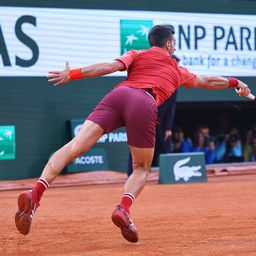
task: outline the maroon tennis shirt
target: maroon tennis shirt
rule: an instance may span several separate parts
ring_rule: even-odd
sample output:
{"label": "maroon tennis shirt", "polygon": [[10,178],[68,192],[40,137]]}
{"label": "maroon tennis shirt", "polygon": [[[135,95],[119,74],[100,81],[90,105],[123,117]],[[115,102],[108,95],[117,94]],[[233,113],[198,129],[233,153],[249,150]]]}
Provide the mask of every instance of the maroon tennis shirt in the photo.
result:
{"label": "maroon tennis shirt", "polygon": [[191,73],[184,67],[179,66],[177,62],[174,58],[171,58],[169,52],[165,49],[158,47],[154,46],[147,50],[130,50],[120,57],[116,59],[123,62],[127,70],[128,75],[126,80],[118,84],[117,87],[125,85],[126,86],[134,88],[147,88],[151,89],[156,96],[156,102],[157,106],[161,105],[166,99],[170,97],[173,93],[180,85],[184,85],[185,87],[189,87],[193,86],[196,78],[195,74]]}

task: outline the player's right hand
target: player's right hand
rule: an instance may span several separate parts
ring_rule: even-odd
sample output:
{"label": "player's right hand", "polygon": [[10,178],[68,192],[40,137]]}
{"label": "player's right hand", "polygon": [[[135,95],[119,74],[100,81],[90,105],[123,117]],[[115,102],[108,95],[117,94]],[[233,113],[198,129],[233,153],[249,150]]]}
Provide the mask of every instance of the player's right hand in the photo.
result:
{"label": "player's right hand", "polygon": [[238,95],[242,97],[244,96],[248,96],[251,92],[251,91],[246,84],[239,80],[238,81],[238,85],[236,89],[237,89],[237,91]]}
{"label": "player's right hand", "polygon": [[57,82],[52,85],[57,86],[66,83],[70,81],[69,75],[70,71],[70,67],[68,62],[66,62],[66,69],[62,71],[49,71],[48,74],[48,82]]}

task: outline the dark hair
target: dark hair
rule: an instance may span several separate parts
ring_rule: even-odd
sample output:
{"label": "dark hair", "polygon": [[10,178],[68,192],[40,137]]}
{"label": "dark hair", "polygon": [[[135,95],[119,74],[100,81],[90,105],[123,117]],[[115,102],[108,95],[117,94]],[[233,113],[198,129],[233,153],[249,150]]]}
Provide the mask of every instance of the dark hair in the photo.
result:
{"label": "dark hair", "polygon": [[150,31],[148,35],[148,39],[150,46],[153,46],[164,47],[165,43],[172,38],[172,36],[175,32],[174,27],[171,25],[155,25]]}
{"label": "dark hair", "polygon": [[175,126],[173,130],[173,133],[180,132],[184,132],[182,127],[180,126]]}
{"label": "dark hair", "polygon": [[239,135],[235,134],[232,134],[229,139],[230,144],[231,143],[235,143],[238,142],[240,138],[239,139]]}
{"label": "dark hair", "polygon": [[178,62],[180,61],[180,58],[173,54],[172,57],[174,59]]}

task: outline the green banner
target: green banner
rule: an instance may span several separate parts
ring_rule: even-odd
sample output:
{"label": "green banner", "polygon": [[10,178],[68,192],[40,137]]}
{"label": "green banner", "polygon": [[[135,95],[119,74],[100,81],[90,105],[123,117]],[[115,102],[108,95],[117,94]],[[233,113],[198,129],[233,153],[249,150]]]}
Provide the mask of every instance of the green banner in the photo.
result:
{"label": "green banner", "polygon": [[0,160],[10,160],[15,159],[15,126],[0,126]]}
{"label": "green banner", "polygon": [[121,54],[123,54],[132,49],[138,50],[142,49],[146,49],[149,48],[148,37],[149,30],[153,27],[153,21],[151,20],[120,20],[120,26]]}
{"label": "green banner", "polygon": [[180,153],[176,154],[160,154],[159,175],[159,183],[162,184],[190,183],[193,182],[206,182],[207,178],[205,164],[205,158],[204,153]]}
{"label": "green banner", "polygon": [[106,153],[104,149],[91,149],[81,156],[77,158],[69,165],[68,164],[67,170],[69,173],[74,172],[79,172],[97,170],[106,170],[108,169],[108,165],[107,160]]}

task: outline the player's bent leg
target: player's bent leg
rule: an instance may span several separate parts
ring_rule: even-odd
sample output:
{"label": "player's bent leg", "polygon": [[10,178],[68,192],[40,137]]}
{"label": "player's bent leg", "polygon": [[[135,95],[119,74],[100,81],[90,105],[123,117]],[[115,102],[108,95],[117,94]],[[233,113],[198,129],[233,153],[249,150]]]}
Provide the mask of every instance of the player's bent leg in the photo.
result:
{"label": "player's bent leg", "polygon": [[41,178],[37,182],[36,186],[31,190],[21,193],[18,199],[18,210],[15,216],[15,223],[18,231],[24,235],[28,234],[31,228],[33,216],[36,210],[39,206],[39,202],[44,191],[49,185],[59,174],[67,164],[80,155],[85,152],[92,147],[103,134],[104,130],[98,125],[92,121],[86,120],[81,129],[76,137],[52,155],[50,159],[44,169]]}
{"label": "player's bent leg", "polygon": [[129,209],[134,200],[140,193],[144,187],[146,182],[152,160],[154,152],[154,148],[139,148],[132,146],[130,146],[131,151],[133,160],[133,172],[126,182],[124,188],[124,194],[121,203],[116,208],[112,214],[112,220],[115,225],[120,228],[123,236],[127,241],[135,243],[139,241],[138,233],[136,227],[133,222],[129,214]]}

